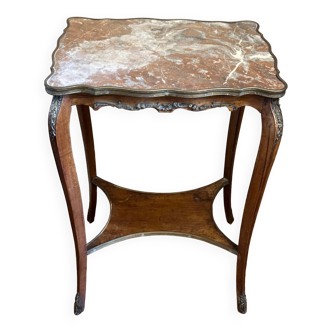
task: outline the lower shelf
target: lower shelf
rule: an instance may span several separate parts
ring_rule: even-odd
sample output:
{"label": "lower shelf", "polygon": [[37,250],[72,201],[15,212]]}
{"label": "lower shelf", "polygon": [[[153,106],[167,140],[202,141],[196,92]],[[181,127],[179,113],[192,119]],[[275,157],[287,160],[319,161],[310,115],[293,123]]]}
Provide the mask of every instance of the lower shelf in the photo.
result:
{"label": "lower shelf", "polygon": [[207,186],[188,191],[173,193],[150,193],[131,190],[117,186],[98,177],[93,179],[93,183],[103,190],[109,200],[111,207],[110,217],[106,225],[99,235],[90,242],[87,246],[88,254],[92,253],[108,245],[131,238],[143,236],[158,235],[172,235],[192,238],[204,241],[220,247],[237,255],[237,245],[230,240],[220,231],[213,218],[212,208],[213,202],[216,196],[221,189],[229,183],[225,177]]}

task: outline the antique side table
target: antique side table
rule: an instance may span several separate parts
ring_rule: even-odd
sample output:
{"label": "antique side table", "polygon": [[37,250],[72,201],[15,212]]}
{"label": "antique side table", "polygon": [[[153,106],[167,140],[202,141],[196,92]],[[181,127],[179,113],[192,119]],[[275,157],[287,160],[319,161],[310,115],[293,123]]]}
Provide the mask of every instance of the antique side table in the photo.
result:
{"label": "antique side table", "polygon": [[[85,307],[87,255],[112,243],[142,235],[175,235],[200,239],[225,249],[237,256],[237,272],[236,283],[238,311],[245,314],[247,307],[245,288],[245,272],[250,241],[262,197],[282,137],[283,123],[279,100],[285,93],[287,85],[279,76],[276,59],[272,52],[269,44],[258,30],[258,24],[251,21],[227,22],[209,22],[185,20],[129,19],[104,19],[70,18],[53,54],[51,73],[45,81],[46,91],[53,96],[49,114],[49,136],[67,204],[75,243],[77,266],[77,291],[74,307],[75,314],[80,314]],[[179,108],[196,112],[224,106],[231,112],[228,134],[223,178],[202,188],[178,193],[147,193],[122,188],[97,177],[92,127],[89,107],[97,110],[105,105],[131,111],[149,108],[170,113]],[[245,205],[238,244],[234,243],[223,234],[214,222],[212,211],[213,201],[220,189],[224,187],[224,207],[228,223],[232,223],[231,194],[232,176],[236,147],[245,106],[251,106],[261,113],[262,129],[260,145]],[[86,155],[90,195],[87,219],[91,224],[94,220],[98,187],[105,193],[111,204],[110,217],[105,227],[97,237],[87,244],[80,189],[73,159],[69,126],[72,105],[77,106]]]}

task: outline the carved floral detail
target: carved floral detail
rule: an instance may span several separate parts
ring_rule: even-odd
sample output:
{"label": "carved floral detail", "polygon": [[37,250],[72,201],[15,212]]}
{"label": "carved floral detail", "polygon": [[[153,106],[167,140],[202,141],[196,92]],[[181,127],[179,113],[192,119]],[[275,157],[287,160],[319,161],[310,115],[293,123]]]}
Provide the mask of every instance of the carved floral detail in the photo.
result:
{"label": "carved floral detail", "polygon": [[56,136],[56,128],[55,130],[57,118],[61,105],[63,97],[64,96],[53,96],[49,112],[49,121],[48,119],[49,127],[49,131],[50,139],[53,140]]}
{"label": "carved floral detail", "polygon": [[275,144],[277,144],[282,135],[283,131],[283,120],[282,113],[280,108],[279,99],[271,99],[272,110],[276,119],[278,124],[278,128],[276,137]]}
{"label": "carved floral detail", "polygon": [[213,108],[220,107],[227,107],[233,111],[237,109],[235,105],[233,104],[217,102],[213,102],[210,104],[197,105],[192,103],[182,103],[178,102],[168,103],[160,104],[162,103],[143,103],[134,105],[134,106],[123,104],[119,100],[117,103],[111,102],[96,102],[93,107],[94,109],[98,109],[104,106],[109,106],[132,111],[135,111],[147,108],[153,108],[160,112],[165,112],[167,113],[172,112],[176,109],[181,108],[188,109],[192,111],[200,111]]}

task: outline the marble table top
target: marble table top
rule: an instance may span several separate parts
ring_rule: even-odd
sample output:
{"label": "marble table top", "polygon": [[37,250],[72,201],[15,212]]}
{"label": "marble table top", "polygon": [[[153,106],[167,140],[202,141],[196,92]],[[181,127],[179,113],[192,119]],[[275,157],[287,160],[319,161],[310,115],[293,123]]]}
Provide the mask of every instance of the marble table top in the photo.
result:
{"label": "marble table top", "polygon": [[54,96],[81,92],[95,95],[112,94],[153,97],[162,96],[195,97],[218,95],[230,95],[237,96],[252,94],[278,98],[284,95],[287,85],[279,76],[276,59],[272,52],[269,44],[258,30],[258,24],[251,21],[229,22],[210,22],[187,20],[127,19],[104,19],[70,18],[62,36],[59,38],[57,47],[53,54],[53,62],[50,75],[45,81],[46,91]]}

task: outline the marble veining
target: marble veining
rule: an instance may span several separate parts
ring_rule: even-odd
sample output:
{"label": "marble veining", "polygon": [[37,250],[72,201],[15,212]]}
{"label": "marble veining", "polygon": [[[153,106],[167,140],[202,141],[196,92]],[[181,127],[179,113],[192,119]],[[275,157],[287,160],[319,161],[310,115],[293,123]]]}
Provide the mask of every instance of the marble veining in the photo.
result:
{"label": "marble veining", "polygon": [[250,21],[235,22],[231,23],[182,20],[131,19],[125,20],[96,20],[81,18],[71,18],[55,52],[52,73],[46,81],[46,87],[63,89],[74,86],[86,86],[94,88],[108,87],[135,90],[180,90],[189,91],[211,89],[239,89],[254,88],[272,90],[283,90],[287,87],[277,76],[275,62],[268,45],[257,30],[257,24]]}

